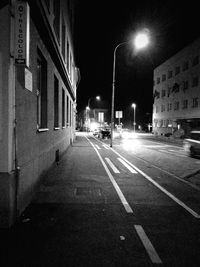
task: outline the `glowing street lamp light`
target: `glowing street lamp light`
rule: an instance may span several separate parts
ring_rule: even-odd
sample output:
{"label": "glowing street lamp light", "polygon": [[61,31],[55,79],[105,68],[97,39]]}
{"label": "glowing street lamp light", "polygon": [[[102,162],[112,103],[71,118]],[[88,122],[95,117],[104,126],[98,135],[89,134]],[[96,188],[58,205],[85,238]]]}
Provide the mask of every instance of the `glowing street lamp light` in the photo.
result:
{"label": "glowing street lamp light", "polygon": [[134,134],[135,132],[135,127],[136,123],[135,118],[136,108],[136,104],[134,103],[133,102],[131,106],[134,110],[134,120],[133,124],[134,128]]}
{"label": "glowing street lamp light", "polygon": [[97,97],[90,97],[88,100],[88,104],[86,108],[87,116],[87,120],[88,130],[89,132],[89,130],[90,126],[89,128],[90,124],[90,103],[91,99],[95,98],[98,102],[99,100],[100,102],[101,98],[100,96],[95,96]]}
{"label": "glowing street lamp light", "polygon": [[113,61],[113,72],[112,91],[112,95],[111,114],[111,132],[110,147],[112,147],[113,139],[114,120],[114,106],[115,88],[115,72],[116,56],[116,52],[118,48],[124,45],[132,43],[134,47],[137,51],[143,49],[147,46],[148,46],[150,37],[149,38],[149,33],[148,29],[144,29],[143,31],[137,33],[135,36],[134,40],[129,41],[120,43],[116,46],[114,50]]}

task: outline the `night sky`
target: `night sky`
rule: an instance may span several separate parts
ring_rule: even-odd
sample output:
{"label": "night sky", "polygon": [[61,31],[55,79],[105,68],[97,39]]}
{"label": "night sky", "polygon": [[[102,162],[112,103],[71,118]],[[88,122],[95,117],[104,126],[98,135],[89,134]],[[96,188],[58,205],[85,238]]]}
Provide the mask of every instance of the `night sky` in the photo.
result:
{"label": "night sky", "polygon": [[87,106],[88,99],[97,95],[101,96],[101,102],[91,101],[91,107],[104,107],[111,108],[112,83],[113,53],[115,47],[120,43],[130,40],[133,34],[140,29],[148,28],[151,35],[151,43],[147,49],[135,55],[132,48],[127,45],[120,48],[117,53],[116,60],[115,110],[122,110],[124,117],[122,121],[124,124],[128,123],[132,116],[131,103],[135,102],[137,105],[137,121],[142,122],[148,120],[152,113],[153,96],[153,69],[200,36],[200,15],[197,1],[170,1],[154,0],[142,1],[126,0],[122,1],[110,0],[76,0],[76,10],[74,34],[75,36],[75,45],[76,65],[80,68],[81,80],[77,92],[77,107],[78,113]]}

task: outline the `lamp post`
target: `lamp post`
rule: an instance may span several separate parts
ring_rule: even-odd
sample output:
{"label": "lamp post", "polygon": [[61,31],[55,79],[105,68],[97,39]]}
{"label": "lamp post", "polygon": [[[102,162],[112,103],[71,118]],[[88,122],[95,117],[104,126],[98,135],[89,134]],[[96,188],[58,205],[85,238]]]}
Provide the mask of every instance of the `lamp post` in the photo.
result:
{"label": "lamp post", "polygon": [[101,100],[100,96],[95,96],[97,97],[90,97],[88,100],[88,104],[86,108],[87,114],[88,129],[89,132],[89,130],[90,126],[89,128],[90,124],[90,103],[91,99],[95,98],[98,102],[99,101]]}
{"label": "lamp post", "polygon": [[[124,45],[126,45],[132,43],[132,40],[130,41],[120,43],[115,47],[113,57],[113,73],[112,90],[112,94],[111,113],[111,134],[110,143],[110,147],[112,147],[113,143],[113,138],[114,120],[114,107],[115,89],[115,73],[116,57],[116,53],[118,48]],[[139,50],[145,48],[149,43],[149,33],[145,28],[145,30],[141,32],[136,34],[133,43],[136,50]]]}
{"label": "lamp post", "polygon": [[136,123],[135,118],[136,108],[136,104],[134,103],[133,102],[131,106],[134,110],[134,120],[133,124],[134,128],[134,134],[135,132],[135,127]]}

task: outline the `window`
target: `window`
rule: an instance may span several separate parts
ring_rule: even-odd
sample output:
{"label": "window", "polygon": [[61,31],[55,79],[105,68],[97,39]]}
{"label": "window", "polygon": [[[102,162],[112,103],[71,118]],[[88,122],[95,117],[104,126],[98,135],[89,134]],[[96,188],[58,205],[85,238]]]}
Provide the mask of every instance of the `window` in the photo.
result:
{"label": "window", "polygon": [[198,76],[196,76],[192,78],[192,87],[198,86]]}
{"label": "window", "polygon": [[161,112],[164,112],[165,110],[165,105],[162,104],[161,107]]}
{"label": "window", "polygon": [[175,69],[175,75],[179,74],[180,72],[180,66],[177,66]]}
{"label": "window", "polygon": [[66,103],[67,101],[66,105],[67,103],[66,108],[66,119],[68,127],[69,125],[69,98],[67,95],[67,98]]}
{"label": "window", "polygon": [[69,74],[69,43],[67,39],[67,60],[66,58],[67,62],[67,68]]}
{"label": "window", "polygon": [[189,83],[186,79],[186,81],[183,81],[183,90],[185,93],[185,89],[186,91],[189,87]]}
{"label": "window", "polygon": [[179,102],[177,100],[174,104],[174,110],[179,110]]}
{"label": "window", "polygon": [[156,107],[156,113],[160,112],[159,111],[159,107],[157,105]]}
{"label": "window", "polygon": [[196,97],[192,99],[192,108],[194,108],[198,107],[198,98]]}
{"label": "window", "polygon": [[70,100],[69,109],[70,107],[69,116],[69,121],[71,127],[72,125],[72,104]]}
{"label": "window", "polygon": [[164,90],[162,90],[162,97],[165,97],[166,93],[166,91]]}
{"label": "window", "polygon": [[56,76],[54,76],[54,127],[57,128],[59,127],[59,82]]}
{"label": "window", "polygon": [[199,62],[199,56],[198,55],[194,57],[192,61],[192,66],[194,66],[198,64]]}
{"label": "window", "polygon": [[183,62],[182,69],[184,71],[188,69],[189,68],[189,64],[188,61],[184,61],[186,62]]}
{"label": "window", "polygon": [[63,19],[62,24],[62,53],[64,61],[66,60],[65,57],[66,57],[65,52],[65,45],[66,41],[65,43],[66,39],[65,41],[66,37],[66,29],[65,24]]}
{"label": "window", "polygon": [[161,83],[160,82],[160,77],[157,77],[157,84]]}
{"label": "window", "polygon": [[66,115],[65,110],[65,91],[66,90],[62,89],[62,127],[65,127],[65,113]]}
{"label": "window", "polygon": [[162,77],[162,81],[165,81],[166,79],[166,74],[163,74]]}
{"label": "window", "polygon": [[60,37],[60,0],[54,0],[53,5],[53,12],[54,16],[53,25],[56,35],[59,41]]}
{"label": "window", "polygon": [[172,70],[169,70],[168,73],[168,78],[171,78],[173,74]]}
{"label": "window", "polygon": [[167,105],[167,111],[170,111],[172,109],[172,105],[173,104],[169,103]]}
{"label": "window", "polygon": [[43,129],[47,128],[47,63],[44,57],[39,49],[37,51],[37,125],[38,129]]}
{"label": "window", "polygon": [[188,107],[188,100],[183,100],[183,109],[187,109]]}

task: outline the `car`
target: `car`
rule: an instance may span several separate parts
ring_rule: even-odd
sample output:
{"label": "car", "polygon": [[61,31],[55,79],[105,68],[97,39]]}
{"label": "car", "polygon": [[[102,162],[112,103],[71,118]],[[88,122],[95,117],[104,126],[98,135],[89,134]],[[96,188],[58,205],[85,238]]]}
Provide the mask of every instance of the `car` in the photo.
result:
{"label": "car", "polygon": [[200,157],[200,131],[191,131],[189,135],[189,138],[184,139],[183,143],[183,147],[187,154],[192,157],[199,155]]}
{"label": "car", "polygon": [[98,137],[103,139],[106,138],[110,138],[111,136],[111,129],[109,128],[101,128],[101,130],[99,132]]}

